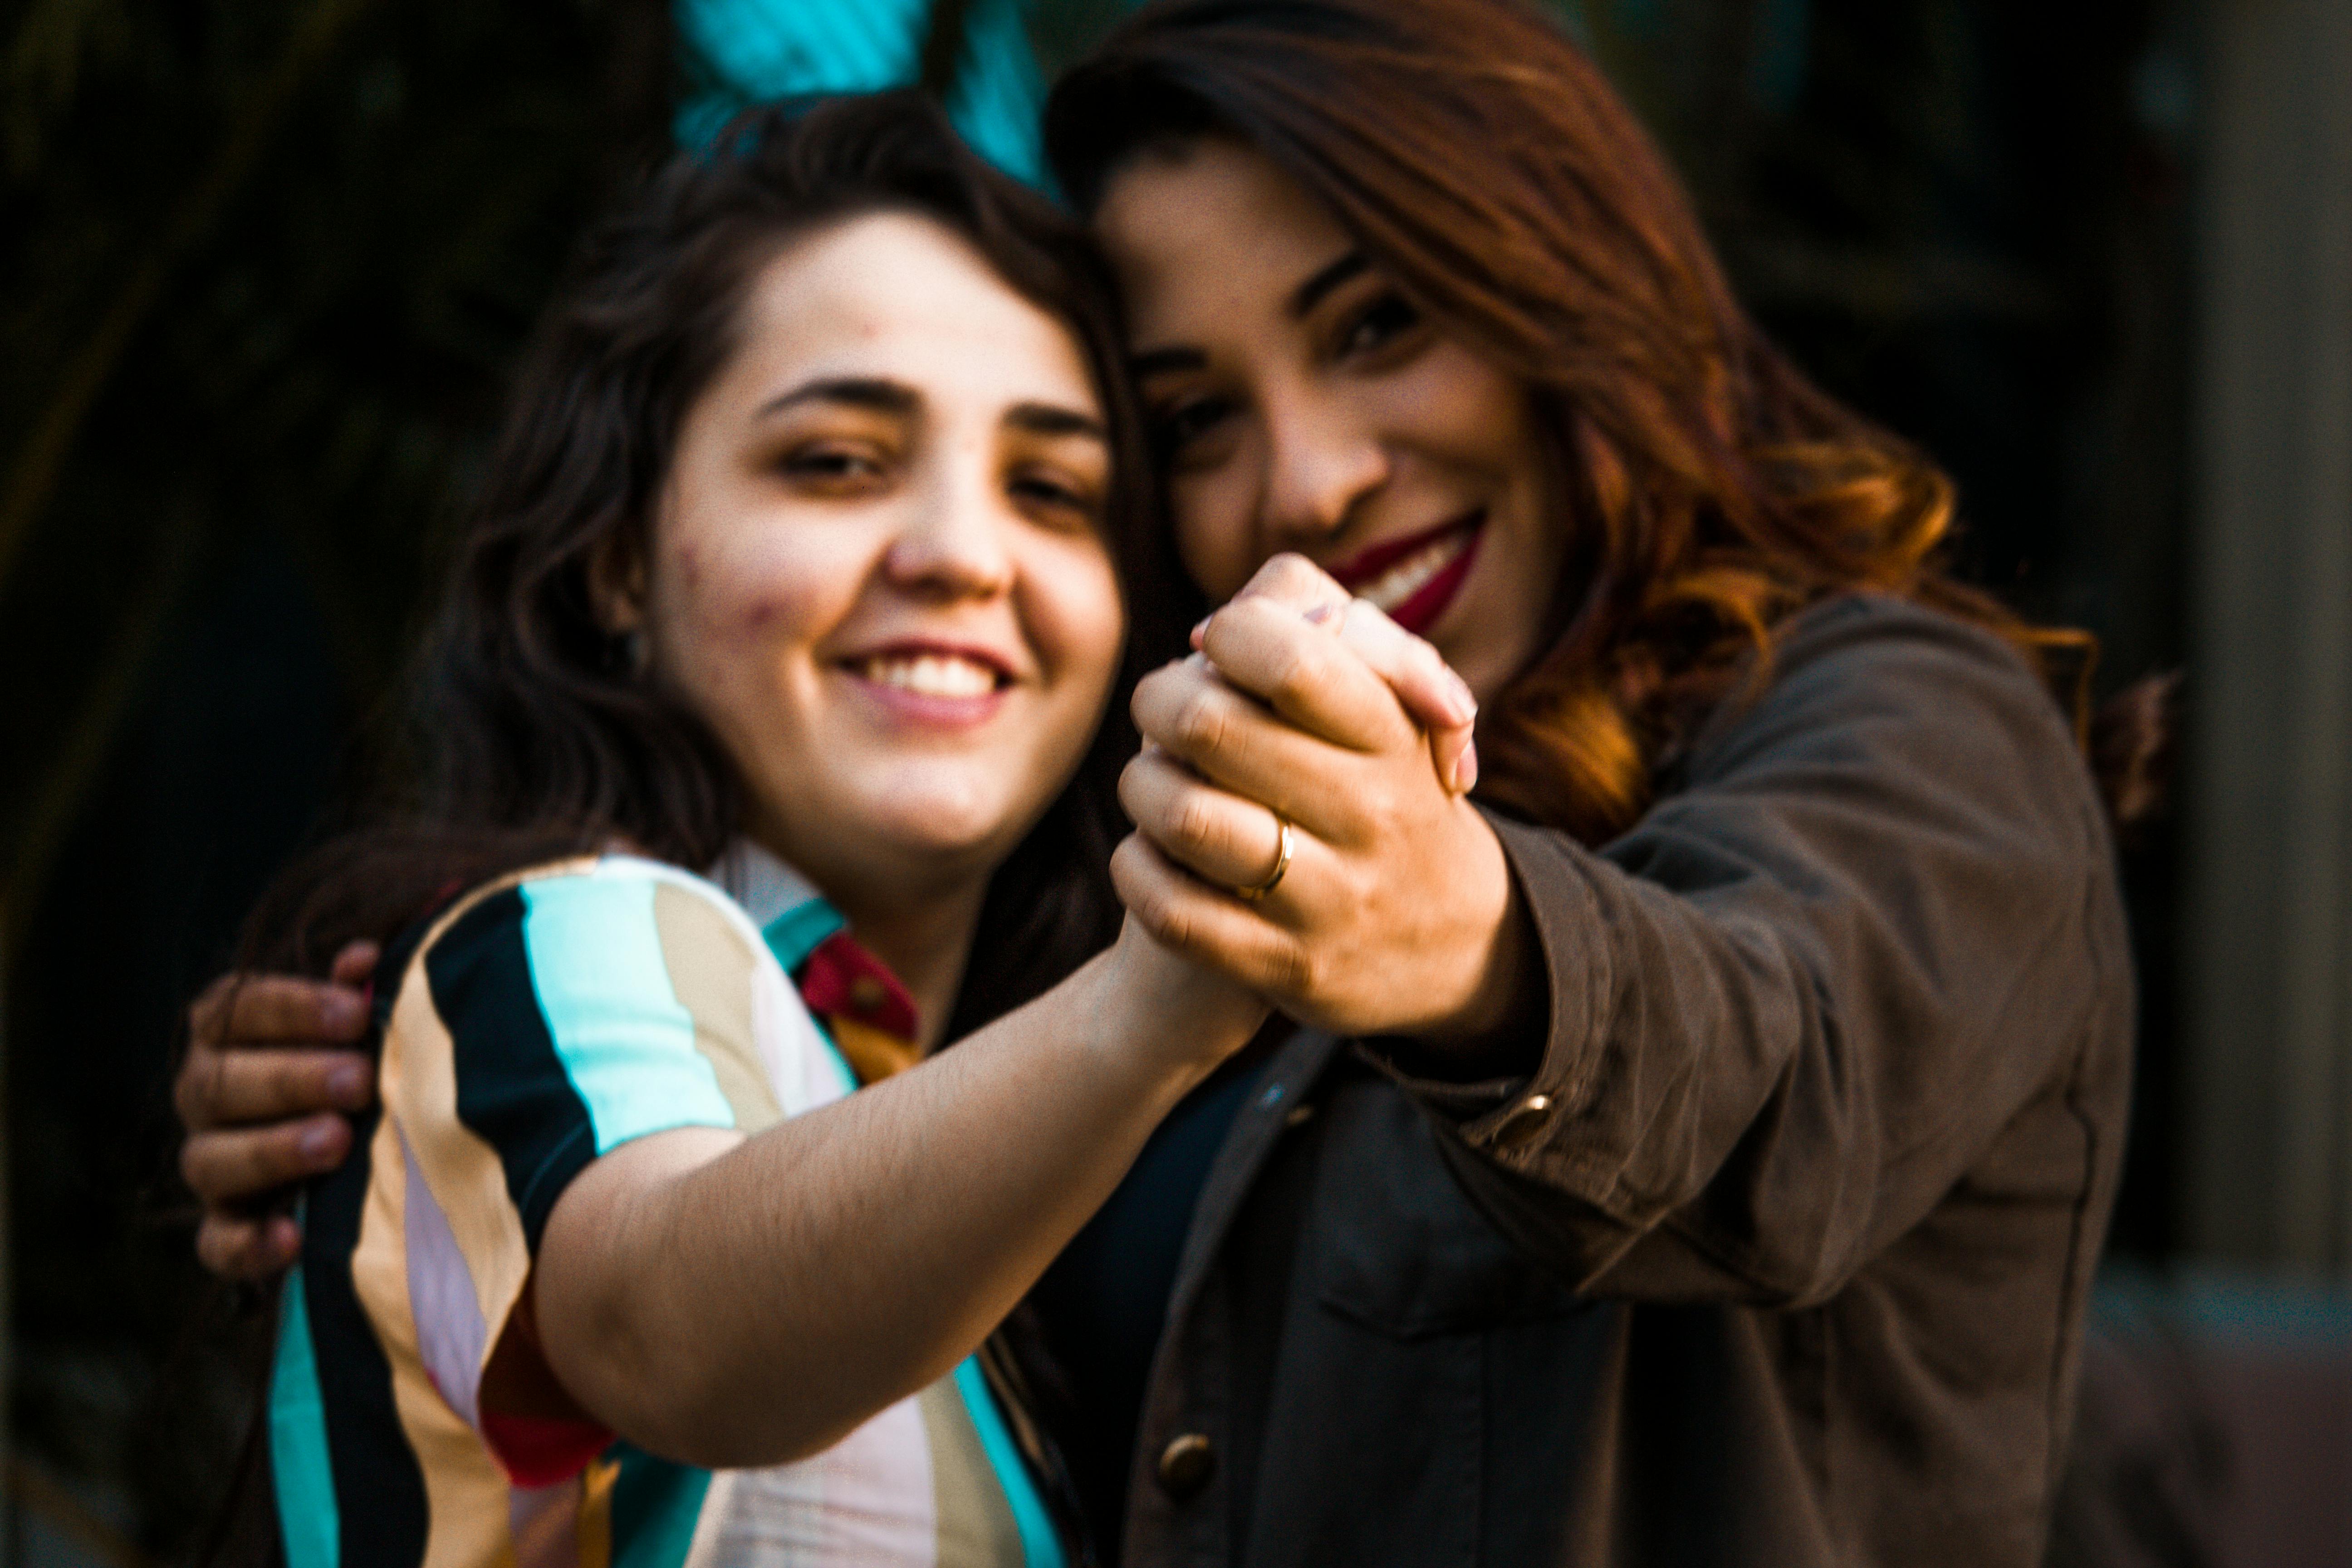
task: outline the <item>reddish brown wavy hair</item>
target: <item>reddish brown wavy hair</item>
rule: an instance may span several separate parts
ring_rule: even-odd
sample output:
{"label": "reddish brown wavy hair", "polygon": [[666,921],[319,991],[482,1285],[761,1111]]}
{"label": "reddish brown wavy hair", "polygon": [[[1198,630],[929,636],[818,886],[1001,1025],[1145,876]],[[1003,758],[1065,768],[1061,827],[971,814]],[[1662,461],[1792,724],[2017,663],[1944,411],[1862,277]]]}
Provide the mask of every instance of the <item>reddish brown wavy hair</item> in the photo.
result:
{"label": "reddish brown wavy hair", "polygon": [[1654,781],[1700,715],[1765,673],[1774,627],[1794,610],[1840,590],[1872,589],[1910,597],[1998,632],[2049,676],[2070,676],[2079,728],[2093,647],[2085,633],[2034,627],[1939,565],[1954,521],[1954,486],[1924,454],[1820,393],[1769,343],[1736,301],[1677,180],[1633,115],[1588,58],[1542,16],[1512,0],[1169,0],[1138,13],[1056,85],[1045,115],[1047,153],[1069,196],[1088,212],[1124,162],[1148,148],[1219,133],[1244,139],[1322,199],[1373,257],[1452,329],[1534,388],[1570,477],[1571,547],[1547,647],[1481,719],[1482,795],[1593,843],[1622,832],[1649,804]]}

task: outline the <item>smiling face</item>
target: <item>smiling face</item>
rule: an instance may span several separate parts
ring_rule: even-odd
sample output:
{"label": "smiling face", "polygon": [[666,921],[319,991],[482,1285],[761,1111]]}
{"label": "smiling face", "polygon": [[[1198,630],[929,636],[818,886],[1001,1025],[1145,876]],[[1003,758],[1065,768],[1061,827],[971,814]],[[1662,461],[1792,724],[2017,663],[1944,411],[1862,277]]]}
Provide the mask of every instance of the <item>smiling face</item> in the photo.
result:
{"label": "smiling face", "polygon": [[894,889],[901,900],[968,883],[1000,864],[1074,772],[1101,713],[1116,664],[1124,622],[1101,517],[1110,474],[1097,402],[1079,348],[1060,322],[1013,291],[955,234],[922,216],[887,212],[847,219],[795,241],[759,276],[744,300],[735,353],[686,415],[637,586],[612,594],[607,622],[646,631],[652,672],[711,726],[741,771],[751,797],[748,829],[842,902]]}
{"label": "smiling face", "polygon": [[1094,224],[1121,279],[1136,371],[1161,449],[1181,558],[1213,601],[1230,597],[1271,554],[1297,550],[1435,645],[1483,700],[1493,697],[1537,653],[1567,547],[1552,466],[1526,388],[1436,326],[1303,187],[1242,142],[1214,136],[1139,155],[1108,184]]}

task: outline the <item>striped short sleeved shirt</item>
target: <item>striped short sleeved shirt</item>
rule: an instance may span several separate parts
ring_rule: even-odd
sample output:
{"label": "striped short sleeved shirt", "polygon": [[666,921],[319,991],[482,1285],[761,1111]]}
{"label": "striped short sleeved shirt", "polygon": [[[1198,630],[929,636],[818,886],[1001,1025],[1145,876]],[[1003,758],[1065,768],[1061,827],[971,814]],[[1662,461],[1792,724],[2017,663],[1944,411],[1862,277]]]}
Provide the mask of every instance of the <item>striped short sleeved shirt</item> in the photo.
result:
{"label": "striped short sleeved shirt", "polygon": [[977,1357],[812,1458],[764,1470],[707,1471],[650,1457],[595,1427],[483,1407],[482,1374],[524,1292],[547,1217],[568,1183],[596,1156],[635,1138],[683,1127],[761,1130],[854,1089],[846,1062],[786,976],[841,927],[838,916],[773,856],[740,845],[707,880],[649,860],[612,855],[537,868],[474,890],[431,923],[403,963],[383,1023],[379,1110],[362,1119],[353,1158],[306,1194],[303,1254],[284,1294],[268,1420],[273,1476],[289,1568],[682,1567],[688,1563],[971,1565],[974,1568],[1061,1568],[1064,1552],[1022,1454],[1031,1435],[1020,1412],[998,1402]]}

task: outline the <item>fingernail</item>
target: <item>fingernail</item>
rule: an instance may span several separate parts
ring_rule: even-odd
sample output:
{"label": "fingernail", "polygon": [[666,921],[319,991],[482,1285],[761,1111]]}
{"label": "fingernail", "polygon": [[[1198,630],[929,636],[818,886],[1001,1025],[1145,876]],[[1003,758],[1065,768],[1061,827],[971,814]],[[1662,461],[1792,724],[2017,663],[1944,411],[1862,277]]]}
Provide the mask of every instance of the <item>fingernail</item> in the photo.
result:
{"label": "fingernail", "polygon": [[326,1085],[329,1097],[334,1103],[355,1109],[364,1102],[368,1085],[368,1074],[365,1068],[355,1062],[337,1066],[331,1069]]}
{"label": "fingernail", "polygon": [[320,1014],[321,1027],[331,1035],[341,1035],[357,1029],[365,1016],[365,1004],[362,998],[347,991],[336,990],[324,998],[320,1004]]}
{"label": "fingernail", "polygon": [[1310,608],[1305,612],[1305,618],[1312,624],[1321,625],[1331,617],[1336,606],[1328,603],[1324,603]]}
{"label": "fingernail", "polygon": [[299,1142],[299,1152],[307,1160],[323,1160],[334,1151],[338,1139],[337,1127],[333,1122],[321,1121],[306,1128],[300,1136]]}
{"label": "fingernail", "polygon": [[1213,616],[1203,617],[1192,627],[1188,639],[1190,646],[1197,650],[1201,646],[1207,627]]}
{"label": "fingernail", "polygon": [[1466,745],[1454,768],[1454,786],[1456,793],[1466,795],[1474,789],[1478,777],[1479,770],[1475,742]]}

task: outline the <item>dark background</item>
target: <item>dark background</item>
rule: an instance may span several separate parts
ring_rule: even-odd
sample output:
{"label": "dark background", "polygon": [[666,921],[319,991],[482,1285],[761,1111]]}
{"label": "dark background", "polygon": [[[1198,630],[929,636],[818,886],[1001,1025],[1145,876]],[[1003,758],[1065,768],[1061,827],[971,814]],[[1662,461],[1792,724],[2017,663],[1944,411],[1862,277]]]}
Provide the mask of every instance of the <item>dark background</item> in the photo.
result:
{"label": "dark background", "polygon": [[[0,516],[1,974],[14,1389],[11,1490],[35,1521],[17,1528],[22,1549],[125,1563],[183,1554],[214,1507],[251,1414],[257,1333],[193,1268],[166,1091],[181,1008],[227,955],[237,919],[268,873],[318,821],[346,741],[394,669],[435,542],[483,454],[509,360],[584,219],[664,147],[677,64],[657,0],[521,0],[509,5],[17,0],[0,14]],[[2089,628],[2105,645],[2100,687],[2181,663],[2191,323],[2189,201],[2200,79],[2190,0],[2077,0],[2052,7],[1916,0],[1592,0],[1573,21],[1669,146],[1757,312],[1826,386],[1937,453],[1961,485],[1965,569],[2036,616]],[[2116,1247],[2159,1265],[2179,1248],[2174,833],[2160,824],[2127,858],[2144,988],[2140,1102]],[[1042,0],[1033,25],[1047,68],[1082,46],[1116,7],[1106,0]]]}

